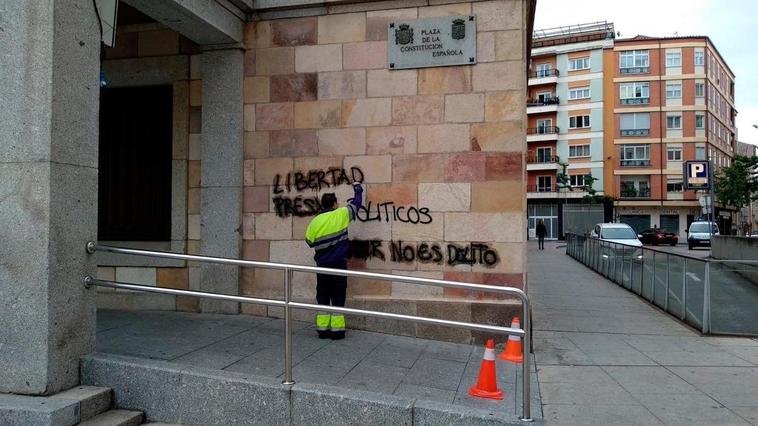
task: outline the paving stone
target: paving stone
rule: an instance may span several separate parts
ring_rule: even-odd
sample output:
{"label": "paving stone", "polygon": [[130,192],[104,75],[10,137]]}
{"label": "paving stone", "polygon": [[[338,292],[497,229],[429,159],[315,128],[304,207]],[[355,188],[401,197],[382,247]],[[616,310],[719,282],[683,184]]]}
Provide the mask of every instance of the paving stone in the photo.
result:
{"label": "paving stone", "polygon": [[644,407],[667,425],[712,425],[716,424],[741,425],[749,425],[749,423],[713,399],[701,394],[643,394],[636,397]]}
{"label": "paving stone", "polygon": [[378,364],[366,361],[363,361],[356,366],[336,384],[336,386],[388,394],[392,394],[404,378],[408,373],[409,369],[401,367],[391,366],[384,364]]}
{"label": "paving stone", "polygon": [[450,390],[457,390],[461,377],[465,368],[465,363],[453,361],[429,358],[423,358],[423,355],[413,366],[403,382],[413,384]]}
{"label": "paving stone", "polygon": [[636,425],[640,426],[659,425],[665,425],[645,408],[639,405],[589,405],[591,406],[568,404],[545,404],[543,407],[544,417],[547,424],[555,424],[575,426],[591,425],[595,426],[618,425]]}

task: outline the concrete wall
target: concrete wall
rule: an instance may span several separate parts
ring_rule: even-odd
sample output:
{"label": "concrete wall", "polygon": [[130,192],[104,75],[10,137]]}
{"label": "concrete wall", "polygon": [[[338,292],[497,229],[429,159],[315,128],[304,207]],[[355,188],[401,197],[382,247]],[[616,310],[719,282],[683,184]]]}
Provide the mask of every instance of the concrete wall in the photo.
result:
{"label": "concrete wall", "polygon": [[758,238],[751,238],[731,236],[714,236],[712,248],[713,257],[717,259],[740,260],[751,260],[758,261]]}
{"label": "concrete wall", "polygon": [[0,258],[0,391],[25,394],[51,394],[78,384],[78,358],[94,349],[95,321],[94,290],[86,290],[81,282],[85,275],[94,272],[94,264],[84,249],[85,242],[96,236],[98,152],[97,137],[99,34],[92,2],[85,0],[57,0],[42,2],[1,2],[0,7],[0,49],[4,58],[0,61],[0,97],[3,107],[0,121]]}
{"label": "concrete wall", "polygon": [[[352,181],[351,169],[359,168],[366,188],[362,219],[350,225],[350,237],[379,248],[351,261],[350,268],[522,287],[525,281],[524,165],[525,139],[525,1],[503,0],[367,11],[369,5],[353,4],[348,13],[249,23],[246,29],[244,206],[243,211],[243,256],[248,259],[313,264],[313,253],[304,242],[304,231],[313,213],[304,200],[317,199],[324,192],[335,192],[343,205],[352,195],[351,186],[344,184],[313,190],[286,189],[282,183],[296,174],[344,168]],[[386,63],[387,25],[391,20],[477,14],[478,61],[477,65],[390,71]],[[348,290],[349,305],[467,319],[482,313],[479,302],[491,296],[395,283],[351,280]],[[282,297],[282,276],[279,271],[242,270],[240,289],[245,296]],[[449,265],[448,253],[463,250],[473,242],[485,244],[497,258],[497,262]],[[294,294],[301,300],[315,299],[315,275],[294,274]],[[418,259],[419,250],[437,245],[443,255],[439,261]],[[374,321],[349,322],[349,327],[381,328]],[[276,310],[242,306],[243,312],[276,314]],[[282,210],[284,202],[298,203],[300,215]],[[424,223],[408,223],[408,211],[420,212]],[[404,249],[406,257],[393,256],[393,245]],[[436,337],[437,329],[416,333]],[[465,333],[451,338],[465,341],[470,335]],[[393,203],[386,213],[381,203]],[[396,218],[392,206],[403,209]]]}

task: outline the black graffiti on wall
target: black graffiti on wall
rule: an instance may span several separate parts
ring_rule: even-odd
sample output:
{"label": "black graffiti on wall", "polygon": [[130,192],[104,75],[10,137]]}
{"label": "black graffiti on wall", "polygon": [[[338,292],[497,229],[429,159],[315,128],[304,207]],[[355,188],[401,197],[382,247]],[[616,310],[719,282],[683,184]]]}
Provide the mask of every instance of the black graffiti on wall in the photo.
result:
{"label": "black graffiti on wall", "polygon": [[[451,266],[460,265],[482,265],[486,267],[493,267],[499,263],[500,259],[498,253],[486,243],[478,243],[474,242],[464,245],[453,243],[444,244],[423,242],[417,243],[410,243],[400,240],[394,241],[389,241],[389,261],[393,262],[406,263],[416,261],[423,263],[446,264]],[[384,241],[380,240],[369,240],[351,239],[351,252],[353,258],[365,260],[373,258],[387,262],[387,256],[385,252]]]}
{"label": "black graffiti on wall", "polygon": [[354,183],[362,183],[364,180],[364,175],[361,169],[357,167],[351,167],[350,169],[338,168],[331,168],[324,170],[312,170],[306,173],[298,171],[288,173],[284,176],[278,174],[274,177],[273,188],[273,193],[276,194],[296,192],[302,192],[306,190],[319,191],[325,188],[330,188],[345,184],[350,185]]}

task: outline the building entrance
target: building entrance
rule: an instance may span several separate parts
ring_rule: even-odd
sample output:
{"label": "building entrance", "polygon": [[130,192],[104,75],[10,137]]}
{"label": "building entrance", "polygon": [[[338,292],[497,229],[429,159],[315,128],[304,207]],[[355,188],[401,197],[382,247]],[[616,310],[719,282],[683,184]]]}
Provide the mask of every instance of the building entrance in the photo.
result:
{"label": "building entrance", "polygon": [[543,220],[547,230],[546,239],[551,240],[558,239],[558,204],[533,204],[528,206],[528,226],[529,238],[536,238],[536,226],[539,220]]}

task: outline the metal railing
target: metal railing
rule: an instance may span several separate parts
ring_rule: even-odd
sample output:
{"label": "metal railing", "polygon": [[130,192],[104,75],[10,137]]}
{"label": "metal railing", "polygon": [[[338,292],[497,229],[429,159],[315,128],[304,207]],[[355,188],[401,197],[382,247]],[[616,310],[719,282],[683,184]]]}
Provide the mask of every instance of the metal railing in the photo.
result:
{"label": "metal railing", "polygon": [[529,99],[527,101],[527,107],[535,107],[553,105],[559,105],[560,101],[559,97],[551,97],[547,98]]}
{"label": "metal railing", "polygon": [[758,261],[706,259],[650,248],[610,242],[575,234],[566,234],[567,254],[610,280],[645,299],[680,320],[705,334],[758,335]]}
{"label": "metal railing", "polygon": [[[244,303],[284,307],[285,328],[285,370],[283,384],[293,385],[292,366],[292,308],[358,315],[467,329],[521,337],[523,341],[522,386],[522,421],[531,422],[530,391],[530,368],[529,349],[531,345],[531,310],[528,297],[522,290],[515,288],[423,278],[299,265],[225,258],[126,248],[103,245],[91,241],[86,244],[87,253],[103,252],[230,265],[242,267],[262,268],[280,270],[284,270],[284,300],[260,298],[156,287],[142,285],[100,280],[87,276],[83,279],[85,287],[97,286],[147,292],[221,300]],[[341,307],[295,302],[291,300],[292,272],[313,273],[433,286],[499,293],[517,297],[522,303],[522,329],[484,324],[458,321]]]}
{"label": "metal railing", "polygon": [[558,134],[560,130],[558,126],[541,126],[533,128],[527,128],[527,135],[539,135]]}
{"label": "metal railing", "polygon": [[538,78],[557,77],[561,74],[560,73],[558,69],[549,69],[545,70],[539,70],[532,72],[529,73],[529,78]]}

